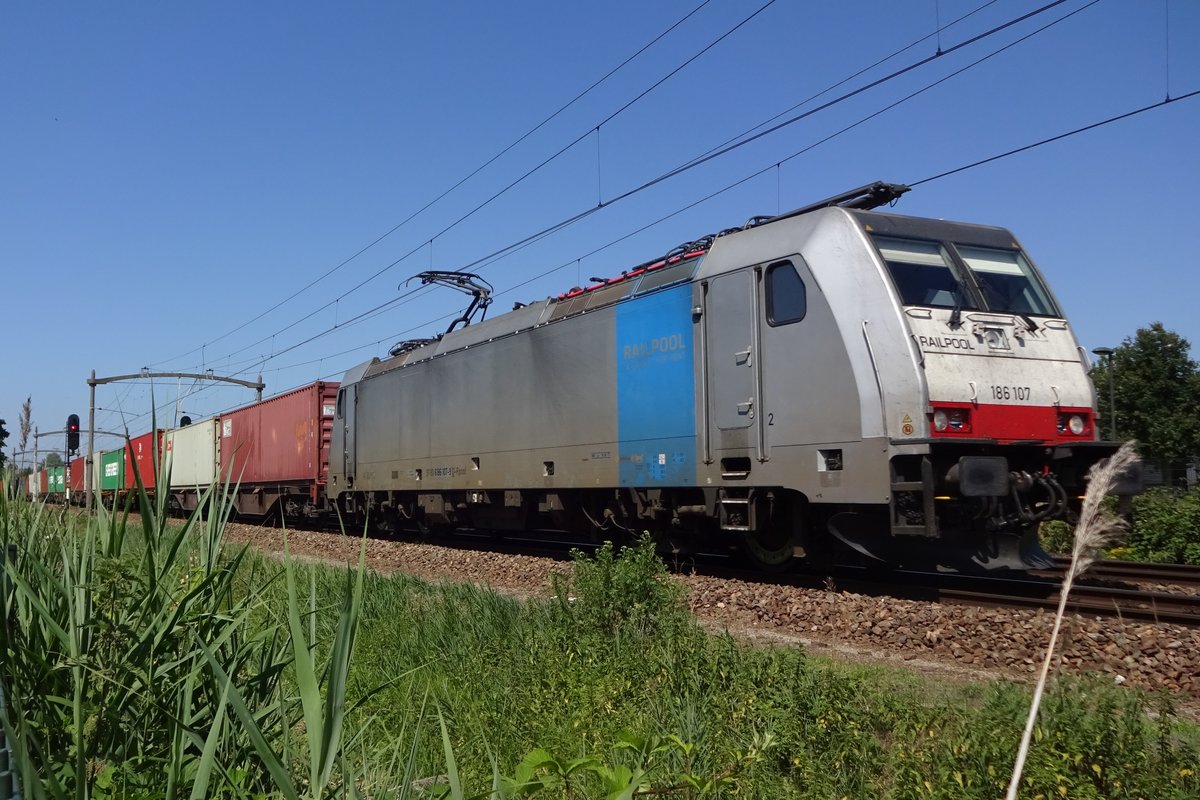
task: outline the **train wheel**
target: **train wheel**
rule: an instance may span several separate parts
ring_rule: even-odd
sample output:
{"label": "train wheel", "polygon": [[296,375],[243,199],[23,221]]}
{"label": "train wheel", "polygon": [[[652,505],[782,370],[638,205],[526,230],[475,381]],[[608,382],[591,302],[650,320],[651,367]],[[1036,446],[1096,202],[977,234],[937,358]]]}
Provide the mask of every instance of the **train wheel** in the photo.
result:
{"label": "train wheel", "polygon": [[797,541],[799,517],[793,510],[793,505],[780,495],[770,493],[759,507],[759,520],[757,530],[743,533],[739,542],[741,553],[757,568],[770,571],[781,571],[792,565]]}
{"label": "train wheel", "polygon": [[793,538],[790,533],[784,536],[768,534],[760,532],[743,533],[740,539],[740,547],[743,554],[754,566],[768,570],[783,570],[792,562],[794,554]]}

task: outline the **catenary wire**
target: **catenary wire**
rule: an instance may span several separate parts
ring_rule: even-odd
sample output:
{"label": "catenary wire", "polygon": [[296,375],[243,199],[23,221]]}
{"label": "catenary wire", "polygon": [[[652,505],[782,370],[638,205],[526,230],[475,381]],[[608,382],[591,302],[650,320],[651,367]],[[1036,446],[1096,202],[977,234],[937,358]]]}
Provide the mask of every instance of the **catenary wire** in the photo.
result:
{"label": "catenary wire", "polygon": [[[172,361],[199,351],[241,330],[270,313],[334,273],[382,241],[467,182],[553,120],[651,47],[656,44],[705,7],[711,0],[703,1],[657,36],[555,111],[457,182],[361,249],[302,288],[257,316],[201,346],[164,360],[160,363]],[[601,125],[610,121],[650,91],[671,77],[776,1],[770,0],[765,5],[653,85],[606,118]],[[589,128],[587,132],[503,190],[501,194],[531,175],[591,134],[593,128]],[[480,210],[481,206],[472,211],[468,217]],[[438,238],[441,232],[430,239]]]}
{"label": "catenary wire", "polygon": [[1060,134],[949,170],[922,179],[908,184],[911,188],[943,178],[1051,143],[1120,121],[1200,95],[1200,90],[1194,90],[1173,98],[1169,97],[1134,110],[1124,113]]}
{"label": "catenary wire", "polygon": [[[768,133],[764,132],[725,148],[719,153],[693,160],[662,174],[599,205],[583,211],[461,266],[463,270],[472,269],[483,263],[508,255],[536,240],[576,223],[598,212],[712,159],[737,149]],[[1085,5],[951,74],[861,120],[790,156],[771,163],[784,163],[838,135],[929,89],[1028,38],[1096,4],[1100,0],[1092,0]],[[1060,5],[1067,0],[1056,0],[1016,19],[1003,24],[959,44],[943,52],[949,53],[1006,29],[1012,25]],[[793,118],[771,129],[776,130],[861,93],[864,87],[847,93],[814,110]],[[923,59],[869,85],[874,86],[908,72],[916,66],[928,63],[933,57]]]}
{"label": "catenary wire", "polygon": [[[1182,99],[1187,99],[1195,96],[1198,92],[1191,92],[1181,96],[1172,100],[1165,100],[1159,103],[1152,104],[1128,113],[1120,115],[1080,128],[1074,130],[1057,136],[1042,140],[1036,143],[1019,148],[985,159],[967,165],[933,176],[921,180],[909,185],[917,185],[929,182],[977,166],[984,164],[1009,156],[1052,142],[1060,140],[1070,136],[1090,130],[1108,124],[1112,123],[1149,110],[1163,106],[1171,102],[1175,102]],[[506,292],[519,287],[520,286],[525,285],[531,281],[527,281],[504,291]],[[567,265],[574,263],[575,259],[572,259]],[[766,169],[774,168],[775,165],[772,165]],[[559,267],[549,272],[552,272],[563,267]],[[598,251],[593,251],[593,253],[588,253],[589,256]],[[749,177],[755,177],[762,172],[755,175]],[[325,358],[334,357],[336,356],[328,356]],[[620,237],[623,239],[628,237]],[[330,373],[331,375],[338,373]],[[645,230],[643,228],[638,230]],[[794,154],[793,157],[798,154]],[[549,274],[548,272],[543,274]],[[371,313],[370,311],[365,313]],[[294,349],[293,347],[288,349]],[[354,349],[360,349],[359,347]]]}
{"label": "catenary wire", "polygon": [[[291,329],[357,291],[397,265],[458,226],[590,136],[593,132],[614,119],[652,91],[773,5],[778,0],[770,0],[732,27],[650,86],[603,119],[595,128],[590,128],[554,153],[455,220],[393,262],[386,265],[331,301],[281,329],[270,336],[232,352],[230,356],[237,355],[250,349],[279,334]],[[544,231],[534,236],[544,236]]]}
{"label": "catenary wire", "polygon": [[[472,262],[462,269],[469,269],[480,263],[505,255],[590,216],[600,210],[635,195],[660,183],[744,146],[763,137],[877,86],[901,76],[946,54],[952,53],[1065,3],[1068,0],[1056,0],[972,37],[932,56],[927,57],[797,116],[675,168],[615,197]],[[457,225],[591,133],[589,131],[474,209],[424,242],[382,268],[332,301],[268,336],[226,355],[226,359],[247,351],[283,333],[342,300],[414,254]],[[776,1],[772,0],[724,34],[667,76],[668,78]],[[608,122],[655,87],[651,87],[610,115],[601,125]]]}
{"label": "catenary wire", "polygon": [[[999,1],[989,0],[988,1],[954,20],[946,25],[938,28],[935,32],[924,36],[860,69],[854,73],[794,104],[788,108],[718,144],[696,157],[702,158],[744,137],[798,109],[880,66],[946,30],[951,28]],[[938,49],[939,54],[943,52],[939,42]]]}
{"label": "catenary wire", "polygon": [[[774,161],[766,167],[714,194],[718,194],[791,160],[839,136],[994,57],[1095,5],[1099,0],[1092,1],[991,52],[955,71],[858,120],[782,159]],[[461,267],[463,270],[476,268],[482,263],[510,254],[520,248],[593,214],[602,207],[588,209]],[[1066,0],[1059,0],[952,47],[944,52],[952,52],[995,32],[1006,29],[1020,20],[1028,19],[1035,14],[1062,4]],[[332,332],[342,326],[336,325],[261,360],[255,359],[254,363],[261,365],[274,358]],[[352,318],[357,321],[381,311],[403,298],[397,298]],[[609,201],[605,207],[628,197],[660,180],[662,176]],[[893,77],[911,70],[905,68],[893,73]],[[858,93],[858,89],[846,96]]]}
{"label": "catenary wire", "polygon": [[[1169,98],[1053,136],[911,182],[910,187],[922,185],[1052,143],[1112,124],[1154,110],[1200,96],[1200,89]],[[624,240],[773,169],[774,163],[754,173],[748,175],[633,231],[589,252],[579,258],[587,258]],[[496,295],[508,293],[574,264],[575,258],[504,290]],[[383,339],[370,344],[287,367],[281,367],[277,371],[312,364],[382,343]],[[189,391],[176,400],[167,402],[155,408],[164,408],[210,387],[202,386]],[[345,369],[338,369],[321,376],[318,380],[326,380],[343,373]],[[448,314],[407,329],[414,330],[450,316]],[[241,406],[235,405],[213,413],[218,414]],[[134,420],[148,416],[149,412],[130,418]]]}

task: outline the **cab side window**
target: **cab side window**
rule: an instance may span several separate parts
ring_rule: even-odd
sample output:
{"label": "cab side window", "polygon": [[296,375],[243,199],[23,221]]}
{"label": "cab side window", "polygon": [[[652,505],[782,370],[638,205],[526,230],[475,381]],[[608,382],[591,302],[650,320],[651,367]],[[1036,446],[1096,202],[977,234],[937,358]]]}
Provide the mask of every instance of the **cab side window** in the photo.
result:
{"label": "cab side window", "polygon": [[340,388],[337,396],[336,415],[337,419],[344,419],[344,406],[346,389]]}
{"label": "cab side window", "polygon": [[774,326],[786,325],[800,321],[805,317],[807,309],[806,286],[791,261],[781,261],[771,264],[767,269],[765,275],[767,320],[769,325]]}

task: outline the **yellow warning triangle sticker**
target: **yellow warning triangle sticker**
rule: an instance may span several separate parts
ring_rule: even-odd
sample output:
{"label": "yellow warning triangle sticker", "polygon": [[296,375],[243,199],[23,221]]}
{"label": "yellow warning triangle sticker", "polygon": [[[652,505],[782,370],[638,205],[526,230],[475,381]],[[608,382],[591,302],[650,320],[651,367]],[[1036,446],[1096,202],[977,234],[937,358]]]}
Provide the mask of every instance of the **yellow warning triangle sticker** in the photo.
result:
{"label": "yellow warning triangle sticker", "polygon": [[911,417],[907,414],[905,414],[902,419],[902,423],[911,423],[912,421]]}

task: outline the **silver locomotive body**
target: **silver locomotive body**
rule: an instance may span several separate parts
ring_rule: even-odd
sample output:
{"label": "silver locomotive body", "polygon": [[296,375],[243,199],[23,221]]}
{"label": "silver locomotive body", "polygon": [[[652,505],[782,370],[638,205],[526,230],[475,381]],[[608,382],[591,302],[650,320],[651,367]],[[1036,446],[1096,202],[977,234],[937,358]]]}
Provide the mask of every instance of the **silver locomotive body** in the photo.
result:
{"label": "silver locomotive body", "polygon": [[340,386],[328,488],[343,513],[365,515],[384,527],[469,525],[503,530],[555,526],[653,531],[681,543],[705,534],[740,545],[760,564],[780,565],[799,553],[821,555],[836,541],[888,563],[929,560],[945,565],[1019,566],[1037,563],[1036,522],[1069,515],[1090,464],[1113,449],[1097,441],[1094,394],[1080,347],[1039,274],[1009,232],[996,228],[905,217],[834,206],[793,214],[704,241],[603,283],[530,305],[349,370]]}

